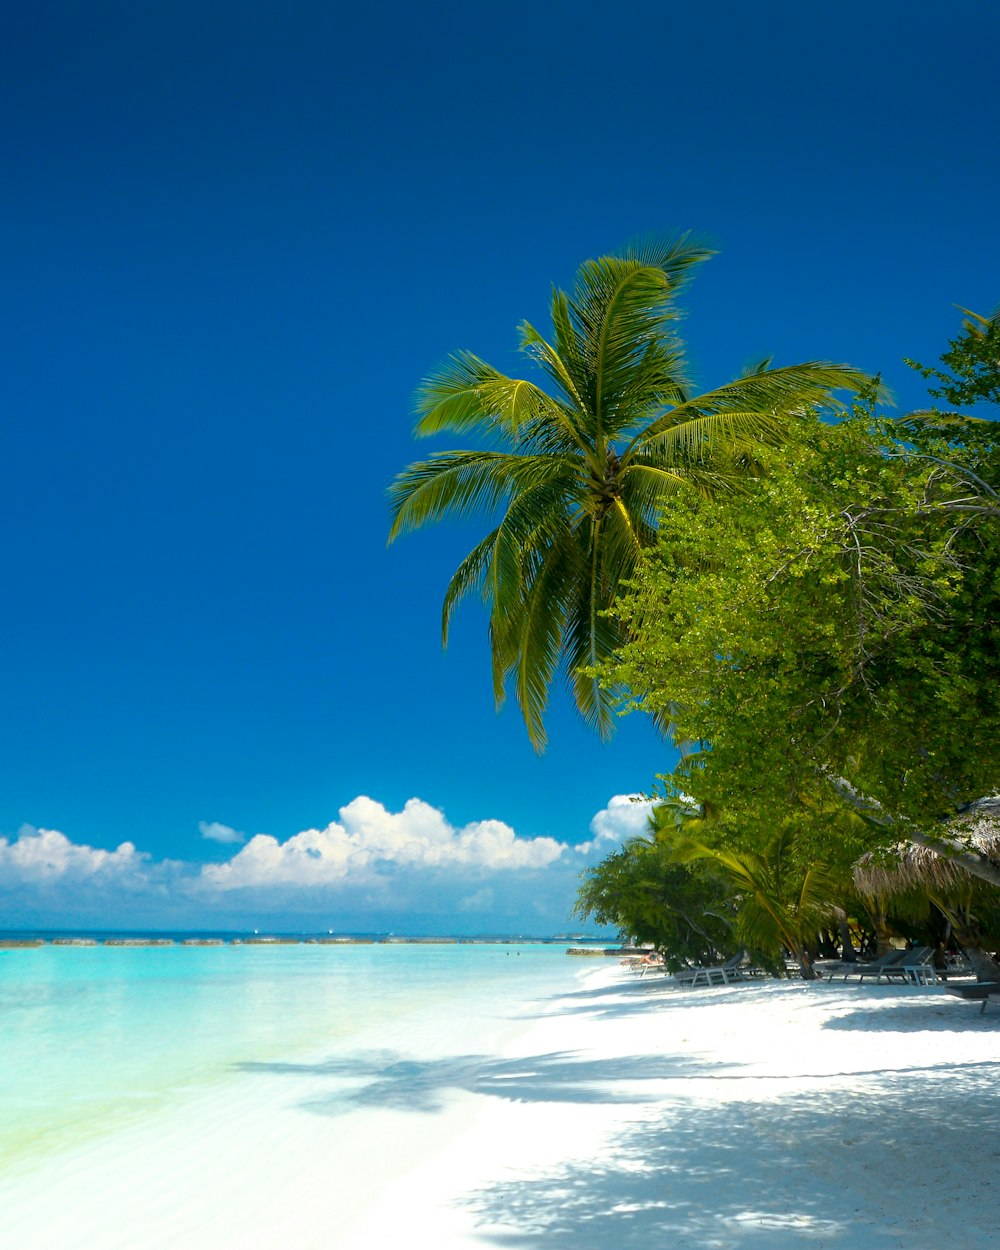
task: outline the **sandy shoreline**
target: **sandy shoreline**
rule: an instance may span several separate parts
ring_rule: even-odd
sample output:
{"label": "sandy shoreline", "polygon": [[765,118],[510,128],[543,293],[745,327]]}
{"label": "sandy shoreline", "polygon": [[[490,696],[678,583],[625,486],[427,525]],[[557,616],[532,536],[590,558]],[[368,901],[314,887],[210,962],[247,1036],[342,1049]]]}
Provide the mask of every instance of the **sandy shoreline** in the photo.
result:
{"label": "sandy shoreline", "polygon": [[1000,1218],[1000,1106],[997,1099],[999,1013],[962,1003],[936,988],[774,982],[683,993],[604,968],[478,1074],[475,1088],[490,1100],[470,1130],[425,1165],[391,1184],[376,1210],[339,1244],[346,1250],[403,1244],[419,1247],[611,1250],[839,1247],[855,1250],[980,1250],[995,1245]]}
{"label": "sandy shoreline", "polygon": [[872,1250],[982,1250],[995,1244],[1000,1217],[1000,1110],[996,1095],[1000,1010],[959,1002],[938,988],[766,982],[687,992],[607,966],[583,970],[559,999],[527,1001],[494,1017],[444,1021],[425,1034],[390,1037],[385,1051],[265,1066],[197,1099],[57,1157],[33,1175],[0,1177],[6,1236],[21,1250],[243,1250],[279,1246],[286,1250],[590,1250],[793,1250],[808,1247]]}

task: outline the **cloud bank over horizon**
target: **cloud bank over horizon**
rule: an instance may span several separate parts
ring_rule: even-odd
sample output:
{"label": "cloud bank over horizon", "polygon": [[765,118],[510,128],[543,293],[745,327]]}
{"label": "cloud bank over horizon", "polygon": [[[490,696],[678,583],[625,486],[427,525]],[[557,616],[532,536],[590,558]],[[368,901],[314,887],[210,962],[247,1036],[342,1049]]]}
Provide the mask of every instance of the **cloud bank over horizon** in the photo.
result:
{"label": "cloud bank over horizon", "polygon": [[61,831],[24,826],[13,840],[0,836],[0,902],[6,927],[168,928],[251,928],[263,924],[291,929],[333,928],[345,932],[395,929],[426,933],[519,932],[538,934],[564,929],[569,923],[580,871],[643,828],[650,805],[619,794],[590,820],[591,839],[573,845],[543,836],[523,837],[503,821],[488,818],[453,827],[440,809],[414,797],[397,813],[365,795],[354,798],[326,828],[302,830],[283,841],[263,832],[250,838],[219,822],[199,822],[202,838],[235,848],[230,858],[216,864],[155,859],[128,840],[111,851],[74,842]]}

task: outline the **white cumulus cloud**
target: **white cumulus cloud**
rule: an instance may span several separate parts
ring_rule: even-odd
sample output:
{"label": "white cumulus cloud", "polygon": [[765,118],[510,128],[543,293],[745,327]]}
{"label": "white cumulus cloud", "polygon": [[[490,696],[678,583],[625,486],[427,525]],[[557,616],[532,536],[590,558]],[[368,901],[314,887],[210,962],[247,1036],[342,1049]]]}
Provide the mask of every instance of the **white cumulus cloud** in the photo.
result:
{"label": "white cumulus cloud", "polygon": [[203,838],[221,843],[227,844],[244,843],[247,835],[219,822],[210,822],[200,821],[198,827]]}
{"label": "white cumulus cloud", "polygon": [[401,812],[393,813],[376,801],[361,795],[339,811],[340,819],[321,829],[308,829],[282,842],[269,835],[256,835],[227,863],[203,866],[202,876],[206,884],[223,890],[271,885],[332,885],[347,881],[370,881],[382,868],[399,866],[414,869],[465,869],[491,871],[544,868],[561,858],[567,846],[549,837],[521,838],[506,823],[495,820],[476,821],[458,829],[449,824],[442,812],[419,799],[409,799]]}
{"label": "white cumulus cloud", "polygon": [[616,795],[611,798],[606,807],[595,814],[590,823],[590,830],[594,836],[590,841],[579,844],[575,849],[582,854],[589,854],[595,850],[610,849],[601,844],[614,843],[619,844],[646,833],[648,818],[653,806],[653,802],[638,795]]}
{"label": "white cumulus cloud", "polygon": [[138,851],[131,841],[122,842],[113,852],[73,842],[61,832],[24,826],[15,841],[0,837],[0,871],[6,884],[31,883],[79,882],[86,880],[102,880],[121,883],[125,879],[139,879],[150,857]]}
{"label": "white cumulus cloud", "polygon": [[74,841],[61,831],[24,826],[15,837],[0,837],[0,913],[12,927],[247,928],[262,926],[366,932],[392,929],[417,933],[494,932],[559,932],[568,924],[584,859],[572,852],[579,849],[597,859],[622,838],[642,830],[647,805],[631,803],[628,796],[616,796],[591,821],[591,840],[579,848],[548,836],[522,837],[500,819],[485,819],[454,826],[441,810],[415,797],[395,812],[367,796],[350,801],[326,827],[307,829],[283,839],[260,833],[239,844],[228,839],[246,836],[218,822],[201,822],[201,835],[225,847],[226,860],[218,863],[156,859],[140,849],[140,836],[108,849]]}

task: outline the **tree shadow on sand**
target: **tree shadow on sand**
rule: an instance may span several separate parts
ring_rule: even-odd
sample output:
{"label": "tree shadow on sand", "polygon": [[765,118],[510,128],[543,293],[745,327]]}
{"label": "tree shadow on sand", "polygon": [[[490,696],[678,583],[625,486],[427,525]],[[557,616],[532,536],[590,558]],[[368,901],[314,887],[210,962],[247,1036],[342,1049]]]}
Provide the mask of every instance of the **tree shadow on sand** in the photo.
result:
{"label": "tree shadow on sand", "polygon": [[[604,1105],[622,1113],[621,1127],[602,1145],[599,1158],[578,1158],[518,1175],[516,1149],[504,1180],[464,1195],[481,1245],[499,1250],[799,1250],[852,1250],[859,1245],[880,1250],[986,1250],[994,1246],[1000,1194],[1000,1102],[995,1095],[1000,1062],[926,1062],[917,1049],[903,1068],[781,1077],[669,1055],[590,1060],[565,1051],[500,1062],[471,1054],[420,1061],[389,1052],[360,1054],[317,1064],[244,1064],[248,1072],[310,1079],[311,1093],[301,1106],[314,1114],[338,1115],[362,1106],[426,1113],[438,1112],[457,1090],[522,1103]],[[978,1166],[970,1175],[970,1141]]]}
{"label": "tree shadow on sand", "polygon": [[[507,1250],[648,1250],[653,1246],[679,1250],[788,1250],[824,1247],[845,1250],[858,1246],[918,1250],[986,1250],[994,1245],[1000,1183],[991,1179],[1000,1159],[1000,1108],[994,1095],[997,1067],[969,1069],[922,1083],[900,1075],[872,1080],[862,1094],[831,1081],[813,1091],[769,1097],[732,1097],[725,1101],[670,1100],[652,1110],[644,1122],[628,1126],[602,1148],[600,1159],[587,1159],[484,1188],[466,1197],[483,1246]],[[982,1143],[975,1177],[952,1160],[969,1159],[969,1138]]]}
{"label": "tree shadow on sand", "polygon": [[[566,1050],[508,1060],[473,1054],[420,1058],[397,1051],[364,1051],[311,1064],[242,1064],[243,1071],[290,1080],[301,1109],[327,1117],[375,1107],[422,1114],[437,1114],[457,1093],[526,1104],[551,1104],[554,1123],[562,1119],[566,1147],[551,1164],[519,1166],[516,1145],[506,1152],[509,1165],[493,1184],[465,1193],[461,1201],[474,1220],[477,1242],[486,1250],[938,1250],[992,1250],[1000,1217],[1000,1062],[977,1060],[957,1049],[954,1060],[921,1046],[919,1033],[995,1031],[996,1024],[939,995],[891,989],[876,1011],[833,986],[819,991],[838,1000],[824,1028],[841,1031],[844,1071],[831,1071],[804,1052],[790,1052],[786,1076],[752,1062],[721,1063],[690,1052],[631,1055],[608,1060]],[[890,1066],[860,1070],[852,1065],[852,1032],[901,1034]],[[577,1157],[572,1126],[588,1107],[605,1108],[613,1124],[596,1157]],[[636,1008],[647,1010],[644,993],[617,999],[608,994],[597,1009],[627,1016]],[[808,1011],[811,989],[800,1000]]]}

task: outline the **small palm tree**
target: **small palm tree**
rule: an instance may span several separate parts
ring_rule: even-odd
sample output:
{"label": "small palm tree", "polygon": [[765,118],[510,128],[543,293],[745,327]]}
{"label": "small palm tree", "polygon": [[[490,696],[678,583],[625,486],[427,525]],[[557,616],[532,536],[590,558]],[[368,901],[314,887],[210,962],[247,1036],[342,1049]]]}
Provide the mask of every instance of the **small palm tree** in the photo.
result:
{"label": "small palm tree", "polygon": [[673,847],[674,858],[683,863],[705,861],[736,889],[740,897],[736,926],[736,937],[749,948],[776,957],[786,948],[797,961],[804,979],[816,979],[808,947],[821,928],[838,914],[839,883],[825,865],[817,863],[802,867],[795,852],[795,834],[789,825],[777,831],[760,851],[740,850],[707,846],[693,840],[679,840]]}
{"label": "small palm tree", "polygon": [[772,369],[766,361],[734,381],[695,398],[688,393],[683,344],[674,331],[677,294],[691,270],[712,253],[684,236],[672,241],[654,241],[583,264],[571,295],[555,289],[551,301],[552,341],[525,321],[520,328],[520,347],[537,363],[549,390],[533,381],[510,378],[468,351],[453,356],[417,391],[417,436],[448,432],[476,436],[486,444],[480,450],[442,451],[403,470],[391,486],[391,538],[445,517],[484,512],[500,519],[462,562],[447,586],[441,630],[446,645],[452,612],[464,596],[478,591],[488,606],[494,692],[499,707],[511,679],[532,742],[539,751],[547,742],[543,719],[553,678],[560,666],[569,678],[579,711],[605,738],[613,731],[612,698],[592,672],[622,641],[621,626],[606,614],[644,549],[654,543],[660,518],[677,490],[726,491],[751,469],[754,440],[779,440],[803,411],[832,405],[832,389],[857,390],[871,380],[848,366],[817,362]]}

